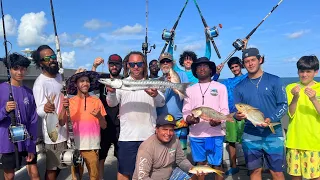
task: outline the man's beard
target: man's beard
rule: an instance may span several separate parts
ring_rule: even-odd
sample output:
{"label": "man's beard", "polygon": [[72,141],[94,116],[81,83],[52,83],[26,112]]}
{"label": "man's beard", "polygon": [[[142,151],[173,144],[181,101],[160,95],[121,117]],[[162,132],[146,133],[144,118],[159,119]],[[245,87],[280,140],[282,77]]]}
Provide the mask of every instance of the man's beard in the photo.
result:
{"label": "man's beard", "polygon": [[169,67],[165,67],[161,69],[161,70],[163,74],[168,74],[170,72],[170,68]]}
{"label": "man's beard", "polygon": [[[42,70],[43,69],[49,73],[50,74],[54,75],[58,74],[59,70],[59,67],[57,62],[54,62],[50,63],[47,67],[46,65],[42,66]],[[52,67],[51,68],[51,64],[56,64],[56,66]]]}
{"label": "man's beard", "polygon": [[118,71],[118,69],[116,72],[112,71],[109,69],[110,74],[114,77],[120,76],[119,75],[121,71],[122,70]]}

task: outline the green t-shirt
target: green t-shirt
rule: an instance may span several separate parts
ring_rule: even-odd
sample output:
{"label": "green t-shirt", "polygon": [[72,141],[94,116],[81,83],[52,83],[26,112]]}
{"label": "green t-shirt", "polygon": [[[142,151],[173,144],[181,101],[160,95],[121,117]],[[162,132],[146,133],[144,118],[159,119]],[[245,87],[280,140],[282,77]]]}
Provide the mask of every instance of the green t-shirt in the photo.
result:
{"label": "green t-shirt", "polygon": [[[289,148],[303,150],[320,151],[320,116],[313,105],[308,96],[304,93],[305,87],[299,82],[290,84],[286,87],[286,91],[289,105],[291,104],[293,97],[291,90],[297,85],[301,85],[301,89],[299,94],[299,98],[297,104],[296,110],[294,114],[292,114],[288,111],[289,118],[289,122],[288,131],[286,137],[286,147]],[[316,83],[310,87],[316,91],[316,97],[319,101],[320,95],[320,83],[314,82]]]}

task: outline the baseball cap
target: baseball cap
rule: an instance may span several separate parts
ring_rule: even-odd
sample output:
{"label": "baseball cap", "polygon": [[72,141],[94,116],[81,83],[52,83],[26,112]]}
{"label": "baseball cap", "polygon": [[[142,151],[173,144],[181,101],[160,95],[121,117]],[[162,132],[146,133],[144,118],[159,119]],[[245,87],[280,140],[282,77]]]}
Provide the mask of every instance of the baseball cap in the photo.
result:
{"label": "baseball cap", "polygon": [[242,55],[242,59],[244,59],[251,56],[261,56],[258,49],[256,48],[247,48],[249,49],[244,49]]}
{"label": "baseball cap", "polygon": [[159,58],[159,62],[160,62],[165,59],[167,59],[173,61],[173,58],[171,54],[166,52],[164,53],[162,53]]}
{"label": "baseball cap", "polygon": [[170,114],[165,114],[158,116],[156,120],[156,122],[157,126],[170,125],[176,125],[176,121],[174,117]]}
{"label": "baseball cap", "polygon": [[121,63],[122,63],[122,58],[117,54],[113,54],[109,56],[108,61],[108,62]]}

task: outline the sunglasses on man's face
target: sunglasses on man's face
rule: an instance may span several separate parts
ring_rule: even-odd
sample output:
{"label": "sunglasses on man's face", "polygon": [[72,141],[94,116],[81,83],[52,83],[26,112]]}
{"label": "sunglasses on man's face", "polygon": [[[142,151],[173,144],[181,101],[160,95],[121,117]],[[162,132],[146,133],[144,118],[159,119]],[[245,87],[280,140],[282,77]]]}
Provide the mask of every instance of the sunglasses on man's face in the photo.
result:
{"label": "sunglasses on man's face", "polygon": [[54,54],[52,55],[43,57],[42,60],[46,62],[48,62],[52,59],[53,60],[57,60],[57,58],[56,54]]}
{"label": "sunglasses on man's face", "polygon": [[168,63],[171,63],[172,61],[173,60],[165,59],[163,60],[162,61],[161,59],[160,64]]}
{"label": "sunglasses on man's face", "polygon": [[135,62],[137,63],[132,62],[128,62],[129,66],[132,68],[133,68],[137,65],[138,68],[142,67],[144,64],[144,62]]}
{"label": "sunglasses on man's face", "polygon": [[121,63],[119,63],[109,62],[108,65],[109,63],[109,67],[111,67],[115,66],[120,67],[121,65]]}

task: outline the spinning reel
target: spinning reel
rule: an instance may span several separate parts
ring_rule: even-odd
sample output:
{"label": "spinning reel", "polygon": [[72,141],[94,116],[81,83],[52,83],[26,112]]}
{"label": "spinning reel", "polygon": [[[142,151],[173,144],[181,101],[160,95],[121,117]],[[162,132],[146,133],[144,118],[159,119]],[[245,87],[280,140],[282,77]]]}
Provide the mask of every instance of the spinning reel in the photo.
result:
{"label": "spinning reel", "polygon": [[162,35],[162,39],[169,42],[169,41],[173,40],[173,39],[175,35],[174,31],[170,31],[166,29],[164,29]]}
{"label": "spinning reel", "polygon": [[206,29],[206,36],[210,39],[212,39],[219,36],[219,32],[217,27],[215,26],[209,29]]}
{"label": "spinning reel", "polygon": [[18,124],[15,126],[10,125],[9,130],[9,139],[10,139],[12,143],[21,142],[19,141],[24,141],[28,138],[30,138],[30,136],[25,127],[23,124]]}
{"label": "spinning reel", "polygon": [[238,50],[242,50],[244,46],[244,41],[240,39],[237,39],[237,40],[232,43],[234,44],[232,44],[235,49]]}
{"label": "spinning reel", "polygon": [[83,164],[83,159],[81,155],[79,150],[75,149],[67,149],[63,151],[60,156],[60,161],[62,165],[69,166],[77,166],[81,164]]}

